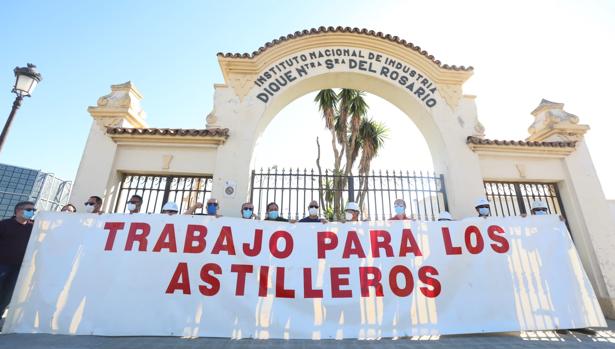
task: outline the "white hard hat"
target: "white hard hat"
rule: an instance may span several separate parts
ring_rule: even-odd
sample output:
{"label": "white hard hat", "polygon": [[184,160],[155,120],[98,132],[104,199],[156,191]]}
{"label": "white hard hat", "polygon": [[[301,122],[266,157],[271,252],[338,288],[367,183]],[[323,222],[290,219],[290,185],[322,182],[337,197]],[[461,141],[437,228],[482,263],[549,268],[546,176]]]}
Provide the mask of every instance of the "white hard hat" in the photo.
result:
{"label": "white hard hat", "polygon": [[475,207],[486,205],[490,205],[489,201],[485,198],[480,198],[476,200]]}
{"label": "white hard hat", "polygon": [[532,209],[536,209],[541,208],[547,209],[548,208],[546,203],[544,201],[540,200],[536,200],[531,204]]}
{"label": "white hard hat", "polygon": [[345,210],[349,210],[360,211],[359,206],[356,202],[348,202],[346,205],[346,206]]}
{"label": "white hard hat", "polygon": [[165,203],[162,208],[162,211],[174,211],[178,212],[179,210],[177,204],[173,202],[169,201],[170,202]]}
{"label": "white hard hat", "polygon": [[453,218],[451,214],[447,211],[441,211],[438,216],[438,220],[453,220]]}

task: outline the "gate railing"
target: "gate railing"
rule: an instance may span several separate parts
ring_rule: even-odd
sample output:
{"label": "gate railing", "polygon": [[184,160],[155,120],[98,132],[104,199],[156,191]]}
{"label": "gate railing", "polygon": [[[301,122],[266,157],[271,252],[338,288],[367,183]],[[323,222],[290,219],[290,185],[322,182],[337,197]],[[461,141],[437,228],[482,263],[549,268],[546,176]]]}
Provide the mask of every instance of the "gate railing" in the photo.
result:
{"label": "gate railing", "polygon": [[513,216],[530,213],[532,201],[541,200],[546,203],[550,214],[557,214],[566,217],[559,191],[556,183],[516,182],[488,181],[484,181],[485,190],[487,198],[491,203],[492,209],[492,215],[499,216]]}
{"label": "gate railing", "polygon": [[[419,220],[435,220],[440,211],[448,210],[448,206],[443,175],[420,171],[378,171],[366,176],[347,176],[326,170],[321,174],[305,169],[278,169],[274,167],[266,170],[252,171],[250,201],[255,205],[255,212],[260,218],[265,218],[266,206],[269,202],[276,202],[280,209],[280,214],[287,218],[298,219],[306,216],[308,203],[313,200],[319,203],[321,215],[331,220],[339,220],[347,201],[357,201],[361,208],[361,220],[386,220],[394,215],[393,202],[397,199],[404,199],[407,206],[406,213]],[[334,212],[336,198],[341,199],[341,204],[337,205],[338,211]]]}
{"label": "gate railing", "polygon": [[[140,195],[143,199],[143,203],[141,209],[141,213],[160,213],[163,205],[169,201],[175,202],[178,206],[180,213],[185,211],[189,207],[198,202],[205,203],[211,195],[213,181],[211,176],[175,176],[171,175],[167,176],[131,174],[124,174],[120,187],[119,193],[114,210],[114,212],[126,212],[126,203],[132,195]],[[196,213],[204,213],[204,208],[196,209]]]}

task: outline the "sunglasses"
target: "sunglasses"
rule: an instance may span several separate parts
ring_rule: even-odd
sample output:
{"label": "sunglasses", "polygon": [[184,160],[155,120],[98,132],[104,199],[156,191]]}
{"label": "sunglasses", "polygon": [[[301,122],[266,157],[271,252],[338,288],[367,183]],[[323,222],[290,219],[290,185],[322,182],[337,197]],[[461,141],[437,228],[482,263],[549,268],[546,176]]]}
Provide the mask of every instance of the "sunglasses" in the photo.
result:
{"label": "sunglasses", "polygon": [[320,207],[316,205],[311,205],[307,207],[310,208],[314,208],[318,209]]}
{"label": "sunglasses", "polygon": [[543,211],[547,212],[549,210],[545,208],[535,208],[534,211]]}
{"label": "sunglasses", "polygon": [[249,211],[247,210],[253,211],[254,208],[252,207],[244,207],[243,210],[245,211]]}

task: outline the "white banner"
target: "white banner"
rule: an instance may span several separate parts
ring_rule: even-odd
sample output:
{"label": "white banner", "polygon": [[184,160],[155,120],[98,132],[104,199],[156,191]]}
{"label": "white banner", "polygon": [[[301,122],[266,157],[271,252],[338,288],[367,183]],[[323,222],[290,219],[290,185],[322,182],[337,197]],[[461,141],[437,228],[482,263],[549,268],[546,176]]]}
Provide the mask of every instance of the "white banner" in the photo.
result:
{"label": "white banner", "polygon": [[606,327],[605,320],[565,225],[556,216],[471,219],[452,222],[421,222],[399,221],[338,224],[269,222],[199,216],[129,215],[93,215],[44,212],[38,215],[4,328],[5,332],[108,335],[205,336],[241,338],[367,338],[593,327]]}

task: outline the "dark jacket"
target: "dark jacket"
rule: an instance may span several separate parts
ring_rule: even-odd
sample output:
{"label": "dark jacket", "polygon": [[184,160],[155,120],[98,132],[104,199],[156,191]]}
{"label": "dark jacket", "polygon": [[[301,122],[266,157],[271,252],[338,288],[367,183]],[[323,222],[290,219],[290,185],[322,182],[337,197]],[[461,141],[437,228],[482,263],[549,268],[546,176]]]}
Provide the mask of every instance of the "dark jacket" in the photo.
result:
{"label": "dark jacket", "polygon": [[20,266],[23,260],[33,226],[33,221],[30,221],[25,224],[20,224],[13,215],[13,217],[0,221],[0,264],[18,266]]}

